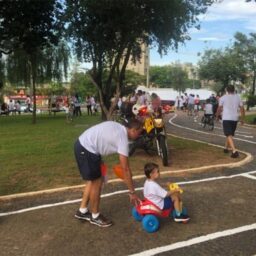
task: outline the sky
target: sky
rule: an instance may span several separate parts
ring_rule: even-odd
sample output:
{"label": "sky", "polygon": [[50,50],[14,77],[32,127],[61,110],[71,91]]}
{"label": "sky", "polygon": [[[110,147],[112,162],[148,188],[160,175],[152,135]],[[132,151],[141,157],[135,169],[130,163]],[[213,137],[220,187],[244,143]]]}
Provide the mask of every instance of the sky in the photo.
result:
{"label": "sky", "polygon": [[178,61],[181,63],[189,62],[196,65],[200,58],[197,53],[202,53],[208,49],[223,49],[227,46],[231,46],[236,32],[240,32],[247,35],[250,33],[256,33],[256,2],[254,1],[248,3],[244,0],[223,0],[219,3],[216,3],[211,6],[205,14],[199,17],[201,26],[200,30],[192,29],[188,32],[192,40],[186,42],[184,46],[180,45],[177,53],[174,51],[169,51],[167,55],[161,58],[155,49],[150,49],[150,65],[159,65],[157,66],[167,65]]}

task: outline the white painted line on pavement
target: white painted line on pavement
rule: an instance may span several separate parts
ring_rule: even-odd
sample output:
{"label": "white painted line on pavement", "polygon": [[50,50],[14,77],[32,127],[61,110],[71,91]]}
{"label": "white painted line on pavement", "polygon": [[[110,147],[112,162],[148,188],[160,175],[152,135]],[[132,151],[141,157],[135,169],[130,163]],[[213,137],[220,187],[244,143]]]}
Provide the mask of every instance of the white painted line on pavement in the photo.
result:
{"label": "white painted line on pavement", "polygon": [[222,231],[209,234],[183,241],[168,245],[160,247],[155,248],[130,255],[131,256],[148,256],[155,255],[160,253],[167,252],[181,248],[188,247],[197,244],[214,240],[219,238],[224,237],[235,235],[244,232],[256,229],[256,222],[251,224],[239,227],[233,229],[229,229]]}
{"label": "white painted line on pavement", "polygon": [[[173,123],[172,119],[173,121],[177,116],[177,114],[175,114],[169,121],[170,124],[179,128],[185,129],[199,133],[208,135],[213,136],[213,135],[216,136],[224,138],[227,138],[223,135],[210,133],[202,131],[201,131],[187,127],[182,126],[174,123]],[[252,144],[256,144],[256,142],[243,139],[242,139],[235,137],[233,138],[236,140],[246,142]]]}
{"label": "white painted line on pavement", "polygon": [[[4,213],[0,213],[0,217],[23,213],[25,212],[37,210],[47,208],[64,205],[76,203],[81,201],[81,199],[74,199],[76,200],[72,200],[61,202],[51,204],[47,204],[34,207],[27,208],[15,211],[6,212]],[[178,184],[183,185],[196,183],[213,181],[223,179],[227,179],[242,176],[247,178],[248,177],[244,174],[252,174],[256,173],[256,169],[255,171],[251,171],[246,173],[233,175],[229,176],[224,176],[209,178],[191,181],[181,182],[177,182]],[[128,190],[120,190],[114,192],[101,195],[102,198],[106,197],[110,197],[116,195],[127,193],[128,193]],[[143,190],[143,187],[141,187],[134,189],[137,191]]]}
{"label": "white painted line on pavement", "polygon": [[[64,205],[76,203],[81,201],[81,199],[75,199],[73,200],[69,200],[67,201],[50,204],[41,205],[34,207],[25,208],[20,210],[7,212],[3,213],[0,213],[0,217],[8,216],[11,215],[18,214],[31,211],[47,208]],[[120,190],[110,193],[101,195],[102,198],[120,194],[127,193],[130,191],[126,190]],[[134,190],[138,191],[144,189],[142,188],[137,188]]]}
{"label": "white painted line on pavement", "polygon": [[256,171],[249,171],[251,172],[247,172],[242,174],[238,174],[227,176],[222,176],[209,178],[197,180],[188,181],[184,182],[178,182],[178,184],[182,185],[198,183],[205,182],[213,181],[217,180],[226,179],[231,179],[236,177],[240,177],[243,176],[241,177],[251,178],[251,176],[255,178],[255,177],[249,174],[253,174],[256,173]]}
{"label": "white painted line on pavement", "polygon": [[251,179],[256,180],[256,177],[247,173],[243,173],[245,174],[241,174],[241,176]]}
{"label": "white painted line on pavement", "polygon": [[243,137],[248,138],[254,138],[254,136],[246,135],[244,135],[237,133],[234,135]]}

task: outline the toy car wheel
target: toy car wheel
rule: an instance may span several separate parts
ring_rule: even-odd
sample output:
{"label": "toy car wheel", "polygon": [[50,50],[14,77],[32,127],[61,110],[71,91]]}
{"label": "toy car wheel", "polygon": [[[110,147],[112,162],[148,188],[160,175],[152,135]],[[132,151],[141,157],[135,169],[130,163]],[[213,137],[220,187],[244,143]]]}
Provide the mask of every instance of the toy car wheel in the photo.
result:
{"label": "toy car wheel", "polygon": [[143,216],[139,214],[135,207],[133,207],[132,211],[132,215],[136,221],[142,221],[143,217]]}
{"label": "toy car wheel", "polygon": [[148,232],[148,233],[152,233],[157,231],[159,227],[159,221],[157,217],[151,214],[150,214],[148,215],[147,215],[143,218],[142,223],[144,230]]}

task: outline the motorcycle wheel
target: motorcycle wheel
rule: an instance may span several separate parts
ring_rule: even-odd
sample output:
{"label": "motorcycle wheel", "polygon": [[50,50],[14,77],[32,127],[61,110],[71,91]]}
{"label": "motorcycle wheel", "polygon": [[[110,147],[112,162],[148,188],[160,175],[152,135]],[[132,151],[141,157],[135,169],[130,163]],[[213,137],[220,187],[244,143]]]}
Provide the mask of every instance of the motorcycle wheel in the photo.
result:
{"label": "motorcycle wheel", "polygon": [[160,150],[161,150],[161,155],[160,153],[162,160],[162,162],[164,166],[168,166],[168,150],[166,138],[164,135],[160,135],[158,138]]}
{"label": "motorcycle wheel", "polygon": [[209,118],[209,124],[208,122],[209,130],[213,130],[214,128],[214,120],[211,118]]}
{"label": "motorcycle wheel", "polygon": [[206,128],[206,126],[208,122],[208,117],[205,117],[204,120],[203,124],[203,128]]}

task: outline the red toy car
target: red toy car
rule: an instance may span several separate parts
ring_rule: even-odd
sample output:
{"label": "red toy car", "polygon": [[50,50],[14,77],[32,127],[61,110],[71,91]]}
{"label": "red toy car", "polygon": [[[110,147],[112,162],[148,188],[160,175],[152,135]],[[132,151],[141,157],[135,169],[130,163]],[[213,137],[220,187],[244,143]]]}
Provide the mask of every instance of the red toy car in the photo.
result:
{"label": "red toy car", "polygon": [[[133,206],[132,213],[133,217],[138,221],[141,221],[143,226],[144,230],[150,233],[156,232],[158,230],[159,226],[159,222],[158,217],[168,217],[173,218],[174,216],[175,211],[173,207],[169,209],[162,210],[157,206],[150,201],[146,199],[143,199],[140,204],[134,207]],[[183,207],[182,211],[183,215],[187,213],[186,208]]]}

